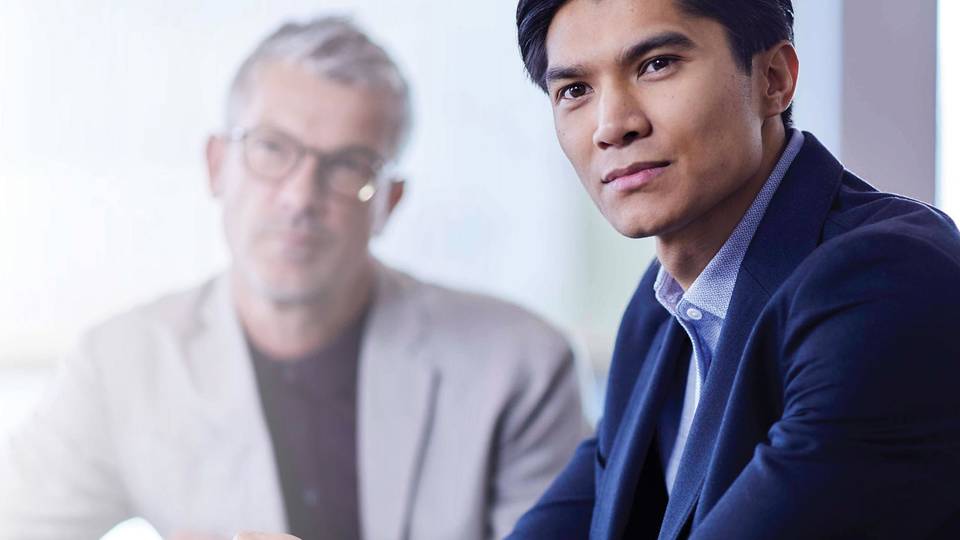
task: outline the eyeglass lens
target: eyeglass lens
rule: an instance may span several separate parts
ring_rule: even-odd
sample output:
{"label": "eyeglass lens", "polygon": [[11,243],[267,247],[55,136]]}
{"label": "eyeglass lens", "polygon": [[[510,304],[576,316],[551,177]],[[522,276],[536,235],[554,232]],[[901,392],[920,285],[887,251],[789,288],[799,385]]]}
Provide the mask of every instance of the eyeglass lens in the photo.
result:
{"label": "eyeglass lens", "polygon": [[[244,156],[248,167],[256,174],[272,181],[278,181],[287,177],[309,151],[292,138],[268,131],[255,130],[246,134],[243,141]],[[318,167],[318,175],[322,175],[330,189],[337,193],[351,197],[356,196],[368,186],[375,177],[378,171],[377,160],[367,152],[357,149],[347,149],[342,151],[322,155],[316,152],[321,162]]]}

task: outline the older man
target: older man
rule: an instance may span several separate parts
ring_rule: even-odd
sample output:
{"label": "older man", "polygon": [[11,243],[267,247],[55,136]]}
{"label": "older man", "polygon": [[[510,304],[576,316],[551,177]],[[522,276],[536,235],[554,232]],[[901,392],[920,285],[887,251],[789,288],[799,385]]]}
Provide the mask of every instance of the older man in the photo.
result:
{"label": "older man", "polygon": [[284,530],[305,538],[490,538],[504,535],[571,455],[582,426],[570,351],[564,339],[548,325],[519,308],[492,299],[427,285],[376,262],[367,245],[401,199],[404,184],[389,174],[409,126],[408,88],[386,53],[345,20],[330,18],[284,26],[266,39],[241,66],[230,89],[225,131],[210,138],[206,148],[211,191],[222,204],[224,229],[233,258],[229,272],[194,289],[166,297],[111,320],[88,333],[38,410],[0,449],[0,538],[95,538],[126,517],[143,516],[163,534],[181,537],[228,537],[240,530]]}

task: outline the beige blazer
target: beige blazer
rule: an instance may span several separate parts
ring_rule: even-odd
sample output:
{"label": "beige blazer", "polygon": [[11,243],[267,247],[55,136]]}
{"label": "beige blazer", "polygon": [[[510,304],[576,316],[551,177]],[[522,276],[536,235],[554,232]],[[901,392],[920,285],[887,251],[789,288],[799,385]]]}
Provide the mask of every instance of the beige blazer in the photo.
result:
{"label": "beige blazer", "polygon": [[[194,290],[173,295],[110,320],[87,334],[75,354],[67,359],[36,413],[0,443],[0,539],[92,539],[129,517],[142,516],[164,536],[184,530],[229,536],[241,529],[284,531],[286,522],[274,456],[246,346],[230,299],[228,278],[219,277]],[[359,502],[364,536],[369,539],[476,539],[502,537],[569,458],[584,429],[570,351],[564,339],[546,323],[517,307],[500,301],[425,284],[399,272],[380,267],[375,304],[371,312],[360,358],[358,397]]]}

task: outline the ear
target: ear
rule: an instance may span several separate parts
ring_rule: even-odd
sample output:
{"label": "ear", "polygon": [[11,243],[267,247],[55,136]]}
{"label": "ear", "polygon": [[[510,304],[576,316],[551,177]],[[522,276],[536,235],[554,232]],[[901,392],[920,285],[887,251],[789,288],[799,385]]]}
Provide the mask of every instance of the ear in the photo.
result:
{"label": "ear", "polygon": [[205,149],[205,156],[207,165],[208,179],[208,184],[211,194],[215,197],[219,197],[223,191],[221,176],[226,150],[226,146],[223,140],[214,134],[208,137]]}
{"label": "ear", "polygon": [[799,61],[797,53],[793,45],[788,41],[782,41],[760,56],[763,64],[753,67],[762,69],[762,88],[763,112],[767,118],[779,115],[789,107],[792,102],[795,93],[799,69]]}
{"label": "ear", "polygon": [[405,190],[405,181],[401,178],[394,178],[390,180],[388,198],[387,214],[391,215],[401,200]]}
{"label": "ear", "polygon": [[388,179],[388,183],[384,190],[378,194],[383,193],[384,197],[380,198],[375,195],[371,209],[372,225],[371,230],[373,235],[376,236],[382,233],[388,219],[390,217],[402,198],[405,188],[405,181],[399,177]]}

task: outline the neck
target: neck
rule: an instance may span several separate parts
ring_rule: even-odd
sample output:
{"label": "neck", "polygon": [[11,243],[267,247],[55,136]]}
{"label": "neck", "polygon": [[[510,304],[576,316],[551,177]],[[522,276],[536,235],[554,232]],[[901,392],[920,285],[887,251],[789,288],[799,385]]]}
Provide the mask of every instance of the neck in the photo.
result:
{"label": "neck", "polygon": [[369,303],[374,290],[374,263],[369,259],[355,272],[346,273],[343,281],[327,288],[322,295],[300,302],[277,301],[250,286],[243,277],[233,273],[233,298],[241,322],[248,337],[257,348],[271,358],[283,361],[296,360],[330,343],[359,318]]}
{"label": "neck", "polygon": [[756,173],[737,190],[703,215],[681,229],[657,237],[656,249],[659,261],[685,291],[689,288],[730,236],[753,202],[772,172],[787,143],[786,132],[779,117],[766,120],[762,130],[762,159]]}

